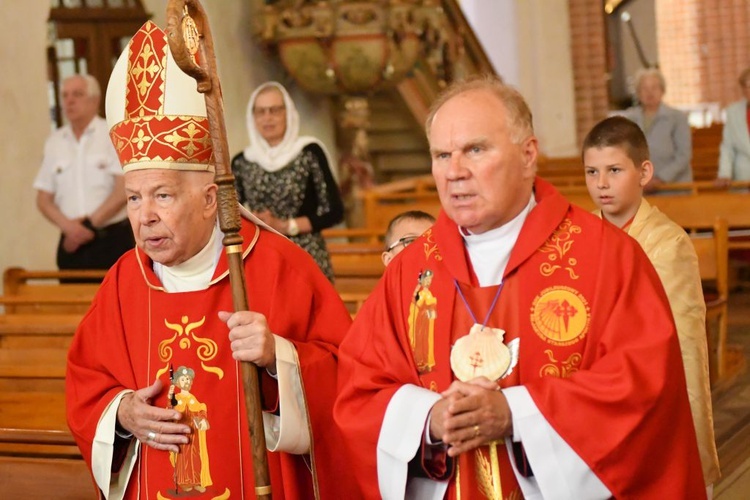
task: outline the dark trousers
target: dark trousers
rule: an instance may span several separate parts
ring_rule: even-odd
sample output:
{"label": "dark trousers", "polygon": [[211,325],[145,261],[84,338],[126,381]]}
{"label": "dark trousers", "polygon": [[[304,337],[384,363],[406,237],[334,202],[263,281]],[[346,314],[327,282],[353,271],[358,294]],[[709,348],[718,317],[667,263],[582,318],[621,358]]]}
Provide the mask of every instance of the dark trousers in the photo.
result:
{"label": "dark trousers", "polygon": [[124,220],[102,228],[94,229],[95,237],[92,241],[80,247],[73,253],[66,252],[63,248],[63,236],[61,236],[57,251],[57,267],[62,270],[97,269],[109,269],[119,258],[123,254],[134,247],[134,237],[128,219]]}

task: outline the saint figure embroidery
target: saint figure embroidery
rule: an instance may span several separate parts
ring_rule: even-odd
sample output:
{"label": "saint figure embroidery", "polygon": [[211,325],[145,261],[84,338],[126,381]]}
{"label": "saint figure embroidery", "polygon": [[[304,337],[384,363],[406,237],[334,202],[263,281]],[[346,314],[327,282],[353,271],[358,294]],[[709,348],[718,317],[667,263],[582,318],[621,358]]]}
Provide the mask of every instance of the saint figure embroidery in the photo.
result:
{"label": "saint figure embroidery", "polygon": [[420,272],[410,308],[408,320],[409,328],[409,339],[419,373],[430,372],[435,365],[434,352],[434,327],[437,309],[437,300],[430,290],[434,273],[428,269]]}
{"label": "saint figure embroidery", "polygon": [[[192,491],[205,492],[207,487],[213,484],[210,473],[206,437],[206,433],[210,428],[207,416],[207,407],[205,403],[201,403],[190,391],[195,377],[195,370],[181,365],[172,377],[172,382],[168,399],[175,410],[181,412],[183,416],[180,422],[190,427],[192,431],[188,444],[179,444],[179,453],[170,452],[170,460],[174,469],[174,475],[175,487],[184,492]],[[174,394],[175,386],[180,389],[179,393]]]}

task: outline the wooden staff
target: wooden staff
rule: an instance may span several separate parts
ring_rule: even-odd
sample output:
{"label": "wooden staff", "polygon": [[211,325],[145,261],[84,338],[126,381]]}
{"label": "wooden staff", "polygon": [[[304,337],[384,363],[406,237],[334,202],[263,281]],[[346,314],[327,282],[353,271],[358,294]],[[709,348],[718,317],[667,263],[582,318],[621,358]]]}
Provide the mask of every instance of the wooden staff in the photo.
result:
{"label": "wooden staff", "polygon": [[[167,37],[174,60],[184,72],[196,79],[198,91],[204,94],[216,172],[215,181],[218,186],[218,210],[220,227],[224,235],[223,241],[228,259],[234,311],[249,311],[242,255],[241,217],[232,173],[230,167],[222,98],[215,58],[212,36],[206,14],[199,0],[169,0],[167,8]],[[257,368],[254,364],[242,362],[242,371],[246,407],[252,448],[256,498],[272,498],[266,451]]]}

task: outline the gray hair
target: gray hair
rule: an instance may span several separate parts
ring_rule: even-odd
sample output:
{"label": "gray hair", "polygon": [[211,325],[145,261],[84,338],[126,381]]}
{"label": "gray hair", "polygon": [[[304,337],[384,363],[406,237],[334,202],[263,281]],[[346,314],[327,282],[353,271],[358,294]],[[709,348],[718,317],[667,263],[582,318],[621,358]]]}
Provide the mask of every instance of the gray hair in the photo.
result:
{"label": "gray hair", "polygon": [[86,93],[88,97],[97,98],[101,98],[101,91],[100,86],[96,78],[91,75],[87,74],[76,74],[63,79],[63,86],[67,82],[74,79],[83,79],[86,84]]}
{"label": "gray hair", "polygon": [[665,93],[666,91],[666,82],[664,77],[662,73],[659,69],[655,68],[642,68],[635,72],[633,81],[634,89],[636,95],[641,84],[643,79],[647,77],[655,77],[658,81],[660,85],[662,92]]}
{"label": "gray hair", "polygon": [[455,82],[445,89],[432,104],[426,121],[425,128],[428,139],[433,120],[438,110],[448,101],[454,97],[468,92],[482,90],[490,92],[502,102],[507,112],[507,118],[513,144],[519,144],[534,134],[532,113],[522,95],[515,88],[505,84],[497,75],[474,75],[465,80]]}

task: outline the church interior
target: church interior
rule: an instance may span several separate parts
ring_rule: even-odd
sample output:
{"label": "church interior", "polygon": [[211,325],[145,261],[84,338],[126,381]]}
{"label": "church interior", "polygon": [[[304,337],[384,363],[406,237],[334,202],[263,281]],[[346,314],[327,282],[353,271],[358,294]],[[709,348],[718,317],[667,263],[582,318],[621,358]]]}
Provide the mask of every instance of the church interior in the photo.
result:
{"label": "church interior", "polygon": [[[722,477],[714,486],[714,499],[730,500],[750,497],[750,371],[746,368],[750,345],[750,180],[735,179],[720,186],[716,183],[726,107],[743,96],[736,79],[750,64],[750,0],[730,2],[653,0],[201,0],[211,22],[223,100],[229,150],[233,156],[247,144],[246,106],[253,89],[271,79],[285,84],[299,110],[301,133],[319,137],[336,159],[333,171],[344,202],[345,222],[324,232],[339,293],[353,317],[382,275],[383,236],[389,221],[404,210],[422,210],[436,216],[440,211],[424,124],[434,98],[451,82],[476,74],[494,73],[519,90],[530,104],[540,148],[537,175],[553,184],[571,202],[589,210],[595,209],[586,188],[579,148],[588,130],[602,119],[633,105],[633,76],[639,68],[658,67],[667,83],[664,101],[687,114],[690,126],[692,181],[665,183],[646,198],[691,234],[698,254],[708,311],[706,323],[715,431]],[[4,273],[0,293],[0,489],[7,498],[96,498],[89,474],[66,424],[64,393],[66,354],[76,327],[95,295],[99,283],[60,283],[60,278],[102,279],[104,271],[57,271],[54,260],[59,231],[36,208],[33,183],[42,160],[46,136],[63,123],[59,93],[62,80],[76,72],[95,75],[104,92],[115,61],[134,32],[147,20],[166,26],[166,0],[57,0],[25,2],[0,1],[9,23],[0,32],[0,58],[7,66],[1,85],[0,131],[7,140],[0,149],[0,208],[5,214],[0,266]]]}

